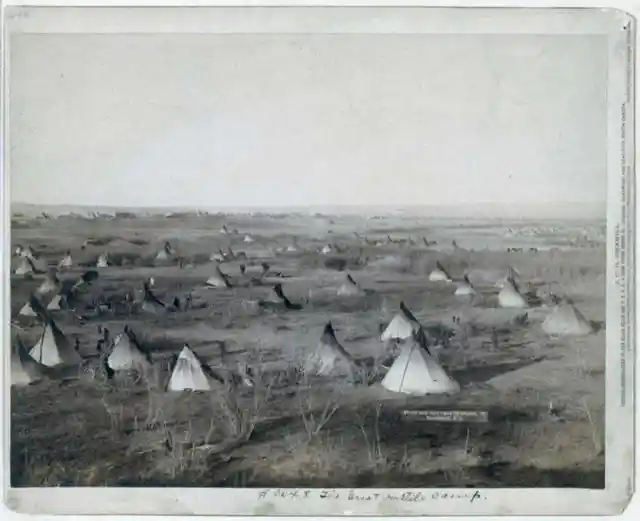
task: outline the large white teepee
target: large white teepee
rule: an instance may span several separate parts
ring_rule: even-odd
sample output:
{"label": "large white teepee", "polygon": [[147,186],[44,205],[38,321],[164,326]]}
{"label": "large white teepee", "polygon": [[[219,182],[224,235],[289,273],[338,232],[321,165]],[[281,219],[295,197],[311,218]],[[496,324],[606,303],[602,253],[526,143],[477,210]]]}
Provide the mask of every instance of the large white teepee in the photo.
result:
{"label": "large white teepee", "polygon": [[419,329],[420,325],[413,317],[406,313],[403,306],[401,304],[401,310],[395,316],[381,335],[381,341],[386,342],[392,340],[398,340],[402,341],[413,336],[414,332]]}
{"label": "large white teepee", "polygon": [[414,340],[402,345],[400,353],[381,382],[382,386],[390,391],[412,395],[443,394],[453,394],[459,392],[460,385],[449,376],[435,358],[431,356]]}
{"label": "large white teepee", "polygon": [[18,266],[16,267],[15,274],[18,275],[24,275],[33,273],[33,268],[31,264],[28,259],[29,258],[23,257],[22,257],[20,262]]}
{"label": "large white teepee", "polygon": [[244,238],[244,242],[247,243],[253,243],[254,241],[253,237],[249,235],[246,235]]}
{"label": "large white teepee", "polygon": [[37,315],[31,306],[29,302],[27,302],[21,309],[19,312],[19,315],[24,316],[34,317],[37,316]]}
{"label": "large white teepee", "polygon": [[542,330],[549,335],[559,336],[563,335],[572,336],[576,336],[587,335],[593,332],[592,326],[586,319],[572,304],[565,303],[555,307],[542,323]]}
{"label": "large white teepee", "polygon": [[362,290],[351,276],[347,274],[347,279],[342,286],[338,289],[337,294],[339,296],[356,296],[361,295],[364,293]]}
{"label": "large white teepee", "polygon": [[305,369],[319,376],[339,375],[348,376],[353,376],[355,367],[354,361],[341,344],[337,340],[331,323],[328,323],[314,352],[307,362]]}
{"label": "large white teepee", "polygon": [[476,292],[473,286],[467,277],[465,276],[463,281],[459,284],[454,294],[457,296],[468,296],[475,295]]}
{"label": "large white teepee", "polygon": [[508,279],[498,295],[498,299],[500,307],[505,308],[527,308],[527,302],[517,289],[514,283],[511,279]]}
{"label": "large white teepee", "polygon": [[82,359],[61,331],[52,323],[46,325],[44,333],[34,347],[30,350],[29,355],[38,362],[46,366],[53,367],[59,365],[75,365],[81,362]]}
{"label": "large white teepee", "polygon": [[186,344],[178,357],[172,372],[168,385],[168,391],[175,391],[192,390],[199,391],[209,391],[213,389],[211,380],[205,373],[200,362]]}
{"label": "large white teepee", "polygon": [[322,248],[321,253],[324,254],[328,254],[333,252],[333,247],[332,249],[331,245],[326,245]]}
{"label": "large white teepee", "polygon": [[126,332],[119,335],[115,338],[113,348],[107,359],[107,363],[112,370],[116,371],[128,371],[142,369],[149,365],[149,361],[145,355],[130,339]]}
{"label": "large white teepee", "polygon": [[437,281],[452,282],[452,279],[446,271],[438,261],[435,269],[429,274],[429,281]]}

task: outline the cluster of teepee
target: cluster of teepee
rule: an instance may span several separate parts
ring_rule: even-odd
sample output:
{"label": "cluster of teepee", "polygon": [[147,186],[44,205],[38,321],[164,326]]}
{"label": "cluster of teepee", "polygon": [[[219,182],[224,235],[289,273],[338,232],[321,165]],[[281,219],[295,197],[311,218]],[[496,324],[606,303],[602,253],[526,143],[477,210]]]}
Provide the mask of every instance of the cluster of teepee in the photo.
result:
{"label": "cluster of teepee", "polygon": [[[593,332],[593,327],[585,317],[576,308],[571,299],[555,297],[553,310],[549,313],[542,324],[543,331],[550,335],[586,335]],[[520,276],[516,270],[510,267],[507,275],[495,284],[499,289],[497,297],[499,307],[507,309],[524,309],[530,306],[527,296],[520,288]],[[429,275],[429,281],[452,283],[453,279],[439,261]],[[476,294],[476,290],[466,274],[458,284],[454,294],[460,296],[472,296]]]}

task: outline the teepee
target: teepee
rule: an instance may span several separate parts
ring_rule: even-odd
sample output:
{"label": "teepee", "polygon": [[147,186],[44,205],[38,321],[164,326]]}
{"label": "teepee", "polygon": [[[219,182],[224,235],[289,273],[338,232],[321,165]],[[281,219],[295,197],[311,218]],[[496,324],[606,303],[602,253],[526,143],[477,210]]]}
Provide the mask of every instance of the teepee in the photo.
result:
{"label": "teepee", "polygon": [[413,337],[412,341],[404,343],[399,354],[380,384],[388,390],[394,392],[422,396],[429,394],[453,394],[459,392],[460,388],[459,384],[450,377],[436,359],[432,356]]}
{"label": "teepee", "polygon": [[58,265],[59,268],[69,268],[73,266],[73,262],[70,251],[67,251],[65,255],[61,260]]}
{"label": "teepee", "polygon": [[575,307],[571,302],[563,302],[555,307],[542,323],[542,330],[549,335],[556,336],[578,336],[587,335],[593,332],[592,326],[582,314]]}
{"label": "teepee", "polygon": [[519,285],[522,281],[519,272],[510,266],[508,269],[508,274],[496,282],[496,287],[503,289],[507,285],[508,285],[510,280]]}
{"label": "teepee", "polygon": [[326,245],[322,248],[321,253],[324,254],[329,254],[333,252],[333,247],[332,249],[331,245]]}
{"label": "teepee", "polygon": [[99,255],[96,265],[97,268],[106,268],[109,266],[108,261],[108,255],[105,253],[103,253]]}
{"label": "teepee", "polygon": [[470,296],[475,295],[476,292],[468,277],[465,274],[463,281],[459,283],[457,288],[454,294],[457,296]]}
{"label": "teepee", "polygon": [[451,282],[452,279],[440,262],[436,262],[436,267],[429,275],[429,281],[438,281]]}
{"label": "teepee", "polygon": [[420,325],[410,311],[406,307],[402,301],[400,305],[400,311],[395,316],[381,335],[381,341],[386,342],[392,340],[398,340],[402,341],[412,337],[415,332],[419,329]]}
{"label": "teepee", "polygon": [[127,330],[117,336],[114,340],[113,348],[107,359],[107,363],[110,368],[115,371],[126,371],[144,369],[150,366],[151,362],[146,354],[142,352],[138,346],[130,339]]}
{"label": "teepee", "polygon": [[47,274],[46,278],[38,288],[37,287],[36,293],[41,295],[45,295],[51,293],[59,291],[61,289],[62,285],[55,272],[55,269]]}
{"label": "teepee", "polygon": [[19,265],[16,267],[15,272],[16,275],[23,275],[32,274],[34,271],[33,266],[28,257],[23,256],[20,261]]}
{"label": "teepee", "polygon": [[527,308],[527,303],[523,296],[520,293],[513,279],[509,278],[506,281],[504,286],[498,294],[498,299],[500,307],[505,308]]}
{"label": "teepee", "polygon": [[47,367],[39,363],[30,356],[19,338],[18,338],[11,357],[11,386],[26,386],[42,379]]}
{"label": "teepee", "polygon": [[156,256],[156,260],[168,260],[173,254],[173,249],[170,243],[167,241],[164,245],[162,250],[159,251]]}
{"label": "teepee", "polygon": [[339,288],[337,292],[338,296],[356,296],[364,294],[362,290],[352,277],[351,275],[347,274],[347,278],[343,285]]}
{"label": "teepee", "polygon": [[330,322],[325,325],[324,330],[316,349],[312,355],[308,360],[305,368],[308,372],[313,373],[318,376],[339,375],[353,376],[355,367],[355,364],[352,358],[346,351],[336,338],[332,324]]}
{"label": "teepee", "polygon": [[193,352],[189,349],[188,345],[185,344],[177,359],[168,384],[168,391],[175,391],[191,390],[196,391],[209,391],[213,389],[212,382],[203,369],[202,365]]}
{"label": "teepee", "polygon": [[54,297],[49,303],[46,309],[49,310],[60,310],[61,308],[62,294],[58,294],[54,296]]}
{"label": "teepee", "polygon": [[244,241],[246,243],[253,243],[254,241],[253,237],[252,236],[247,234],[246,236],[245,234]]}
{"label": "teepee", "polygon": [[220,267],[216,265],[215,269],[214,274],[207,279],[206,284],[208,286],[216,288],[230,288],[231,284],[228,276],[221,271]]}
{"label": "teepee", "polygon": [[29,355],[38,362],[46,366],[52,367],[60,365],[74,365],[79,364],[82,360],[81,356],[76,352],[71,344],[62,332],[52,320],[49,320],[41,337],[33,348],[30,350]]}
{"label": "teepee", "polygon": [[20,310],[18,314],[21,316],[35,317],[37,315],[28,301]]}

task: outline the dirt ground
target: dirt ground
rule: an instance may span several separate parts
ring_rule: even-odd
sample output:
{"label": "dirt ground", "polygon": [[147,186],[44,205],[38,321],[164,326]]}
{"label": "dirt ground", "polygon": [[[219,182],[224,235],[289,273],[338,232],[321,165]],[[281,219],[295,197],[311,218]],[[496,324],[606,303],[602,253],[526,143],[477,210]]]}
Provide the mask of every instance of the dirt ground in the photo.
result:
{"label": "dirt ground", "polygon": [[[99,279],[82,291],[83,303],[74,311],[52,312],[59,326],[70,339],[77,339],[91,369],[72,382],[44,381],[11,390],[11,486],[468,487],[604,487],[605,305],[604,224],[566,221],[549,223],[428,219],[393,217],[183,215],[109,219],[68,216],[46,219],[13,218],[12,246],[29,244],[52,266],[69,250],[78,266],[62,272],[62,278],[79,277],[106,250],[117,265],[99,270]],[[424,326],[450,329],[452,337],[439,352],[440,362],[463,389],[457,396],[409,398],[384,391],[379,384],[384,372],[376,363],[386,355],[379,331],[397,312],[403,300]],[[257,374],[255,388],[243,388],[230,405],[228,393],[165,393],[171,357],[186,344],[213,368],[232,370],[243,360]],[[113,334],[121,333],[127,323],[153,358],[161,379],[156,386],[119,376],[113,384],[103,377],[97,363],[98,326],[108,327]],[[228,246],[246,253],[247,276],[257,274],[262,260],[284,278],[269,277],[267,283],[281,282],[288,297],[304,307],[297,311],[259,309],[255,302],[268,296],[271,285],[210,290],[204,284],[215,268],[208,255]],[[372,362],[368,384],[354,386],[335,380],[302,378],[293,369],[316,347],[325,323],[330,320],[343,347],[357,359]],[[574,338],[549,338],[541,329],[550,293],[569,296],[595,327],[595,334]],[[129,312],[121,304],[127,291],[140,291],[147,277],[154,277],[154,292],[166,301],[192,294],[193,309],[158,316]],[[527,324],[518,320],[524,311],[498,309],[496,281],[505,276],[510,265],[537,292],[544,304],[528,309]],[[409,422],[398,414],[405,406],[489,410],[490,422],[473,425]],[[18,316],[18,312],[44,277],[11,277],[12,320],[29,348],[43,331],[35,319]],[[427,280],[438,259],[458,278],[466,272],[480,294],[473,302],[454,296],[454,286]],[[335,294],[348,272],[371,294],[346,299]],[[184,267],[153,260],[167,239],[185,259]],[[244,280],[237,261],[220,263],[234,281]],[[345,251],[324,256],[317,251],[330,241],[340,245]],[[92,312],[92,303],[102,297],[113,303],[112,310]],[[289,246],[294,236],[298,238],[298,252],[275,252],[276,248]],[[219,231],[223,223],[240,234],[223,235]],[[416,244],[385,242],[389,235],[395,241],[412,237]],[[101,243],[80,248],[88,237]],[[256,241],[243,242],[246,232]],[[422,236],[438,244],[425,245]]]}

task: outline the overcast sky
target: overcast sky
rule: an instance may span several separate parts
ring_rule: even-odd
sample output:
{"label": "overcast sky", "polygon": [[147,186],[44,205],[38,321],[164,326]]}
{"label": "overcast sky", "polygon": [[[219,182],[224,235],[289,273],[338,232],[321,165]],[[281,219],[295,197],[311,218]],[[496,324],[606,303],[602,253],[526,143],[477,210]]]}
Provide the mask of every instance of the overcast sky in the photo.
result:
{"label": "overcast sky", "polygon": [[238,206],[454,204],[472,202],[538,203],[545,201],[604,202],[606,185],[606,41],[595,36],[301,35],[51,35],[12,35],[10,88],[11,200],[45,204],[81,204],[139,206]]}

